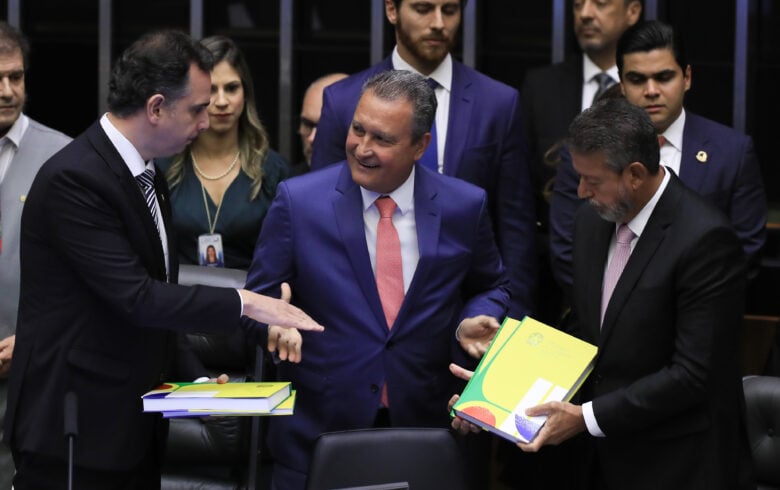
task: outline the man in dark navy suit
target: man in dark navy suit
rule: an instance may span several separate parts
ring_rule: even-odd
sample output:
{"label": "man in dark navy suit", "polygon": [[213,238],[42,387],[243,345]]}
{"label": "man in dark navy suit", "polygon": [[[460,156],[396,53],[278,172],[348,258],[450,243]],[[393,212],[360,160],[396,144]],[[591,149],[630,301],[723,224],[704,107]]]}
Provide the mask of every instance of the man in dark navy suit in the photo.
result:
{"label": "man in dark navy suit", "polygon": [[26,199],[21,226],[21,285],[18,326],[10,381],[4,439],[12,449],[17,470],[13,485],[18,490],[65,487],[68,475],[68,445],[64,436],[66,401],[75,395],[78,409],[69,411],[69,420],[80,421],[73,465],[73,488],[144,490],[160,489],[160,466],[167,426],[158,414],[143,414],[141,395],[168,379],[176,351],[176,332],[238,329],[242,314],[255,320],[309,330],[321,328],[295,306],[245,290],[199,286],[187,287],[175,284],[178,271],[167,186],[152,159],[177,153],[209,126],[207,107],[210,101],[212,57],[199,43],[179,31],[158,31],[143,36],[122,54],[111,73],[108,102],[109,112],[51,158],[41,168]]}
{"label": "man in dark navy suit", "polygon": [[[692,82],[692,72],[681,40],[669,25],[656,21],[649,21],[630,28],[618,43],[618,61],[622,91],[628,101],[647,112],[659,137],[661,163],[677,175],[684,184],[704,197],[728,216],[742,244],[742,248],[749,261],[749,272],[754,269],[766,238],[767,205],[762,177],[751,138],[730,128],[685,110],[684,97]],[[555,277],[567,292],[572,286],[571,260],[574,216],[583,201],[577,196],[578,176],[574,171],[569,153],[564,149],[556,178],[551,206],[551,244]]]}

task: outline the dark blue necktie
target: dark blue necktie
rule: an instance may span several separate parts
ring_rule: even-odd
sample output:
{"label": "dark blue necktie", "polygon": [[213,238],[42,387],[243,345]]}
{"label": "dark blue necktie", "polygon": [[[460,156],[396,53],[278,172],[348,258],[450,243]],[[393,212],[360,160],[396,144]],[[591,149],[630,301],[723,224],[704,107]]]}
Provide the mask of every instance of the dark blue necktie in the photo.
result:
{"label": "dark blue necktie", "polygon": [[[431,141],[422,157],[420,158],[419,163],[428,168],[438,173],[438,161],[437,138],[437,133],[435,119],[431,129]],[[425,80],[434,91],[439,85],[436,81],[431,78]]]}
{"label": "dark blue necktie", "polygon": [[592,104],[599,100],[600,97],[611,87],[617,82],[606,73],[602,72],[597,74],[592,78],[598,82],[598,87],[596,92],[592,100]]}

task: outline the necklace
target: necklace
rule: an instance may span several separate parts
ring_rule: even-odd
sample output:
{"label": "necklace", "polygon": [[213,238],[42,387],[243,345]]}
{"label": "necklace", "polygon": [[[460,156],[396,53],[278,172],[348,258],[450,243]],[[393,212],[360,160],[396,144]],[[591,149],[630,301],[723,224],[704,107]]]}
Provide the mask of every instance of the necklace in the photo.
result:
{"label": "necklace", "polygon": [[198,165],[194,155],[194,152],[190,152],[193,165],[196,172],[203,178],[207,180],[213,181],[222,179],[230,173],[238,162],[240,154],[240,150],[239,150],[230,164],[224,172],[216,176],[211,176],[206,174],[202,171]]}

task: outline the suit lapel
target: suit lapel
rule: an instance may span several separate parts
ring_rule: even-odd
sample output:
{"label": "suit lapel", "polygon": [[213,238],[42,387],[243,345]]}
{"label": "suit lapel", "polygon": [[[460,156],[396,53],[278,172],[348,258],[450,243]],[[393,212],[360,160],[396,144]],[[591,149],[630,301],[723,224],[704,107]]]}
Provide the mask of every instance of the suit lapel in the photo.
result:
{"label": "suit lapel", "polygon": [[590,327],[590,339],[599,339],[600,333],[601,300],[606,258],[607,258],[610,241],[615,229],[615,225],[600,218],[594,210],[589,210],[595,219],[591,219],[592,223],[587,228],[591,230],[594,238],[592,249],[585,253],[585,257],[598,257],[602,260],[587,260],[588,268],[585,277],[589,278],[586,293],[586,309],[584,324]]}
{"label": "suit lapel", "polygon": [[681,153],[680,171],[679,178],[686,186],[700,194],[706,179],[711,165],[699,161],[701,151],[705,155],[709,155],[711,151],[709,137],[706,133],[700,131],[700,126],[697,122],[697,116],[690,113],[686,113],[686,119],[683,132],[683,141]]}
{"label": "suit lapel", "polygon": [[178,278],[178,260],[171,259],[177,256],[177,247],[176,243],[177,235],[176,231],[173,227],[173,220],[168,188],[166,178],[160,168],[155,163],[155,189],[165,228],[168,250],[170,273],[171,278]]}
{"label": "suit lapel", "polygon": [[452,90],[450,97],[450,104],[445,149],[445,156],[443,174],[453,176],[457,174],[468,138],[468,131],[472,120],[473,100],[474,96],[472,74],[460,63],[453,60]]}
{"label": "suit lapel", "polygon": [[636,287],[638,281],[665,238],[667,229],[674,219],[680,194],[679,180],[672,174],[668,185],[658,202],[627,263],[625,268],[618,281],[607,308],[602,329],[601,344],[605,342],[620,312]]}
{"label": "suit lapel", "polygon": [[[435,201],[437,193],[432,173],[418,164],[415,175],[414,207],[419,254],[419,260],[413,277],[401,308],[396,325],[403,326],[407,312],[414,311],[414,299],[423,296],[420,292],[427,282],[427,279],[432,272],[436,261],[441,223],[441,215],[439,207]],[[393,332],[397,331],[394,327]]]}
{"label": "suit lapel", "polygon": [[334,218],[349,260],[359,287],[376,318],[377,324],[387,329],[386,321],[379,297],[374,274],[371,265],[365,237],[362,196],[359,187],[353,181],[347,164],[343,164],[336,187],[336,196],[333,201]]}
{"label": "suit lapel", "polygon": [[[137,182],[119,153],[109,139],[97,121],[87,132],[87,136],[97,152],[117,178],[118,184],[134,214],[141,221],[142,229],[130,229],[131,240],[137,244],[142,241],[150,246],[137,248],[142,259],[152,277],[163,280],[167,277],[161,240],[152,216]],[[132,239],[141,232],[145,235],[141,241]],[[151,255],[143,255],[141,251],[149,251]],[[170,255],[172,262],[175,261],[176,254]],[[172,230],[168,236],[172,236]],[[157,191],[159,196],[159,187]],[[172,273],[171,277],[175,277]]]}

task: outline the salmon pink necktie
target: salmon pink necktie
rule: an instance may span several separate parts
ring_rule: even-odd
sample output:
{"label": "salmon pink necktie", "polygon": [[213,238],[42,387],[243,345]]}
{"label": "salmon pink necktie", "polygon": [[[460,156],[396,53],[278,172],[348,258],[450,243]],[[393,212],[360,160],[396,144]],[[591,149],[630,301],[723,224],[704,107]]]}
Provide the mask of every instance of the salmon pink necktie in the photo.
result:
{"label": "salmon pink necktie", "polygon": [[[389,196],[382,196],[376,200],[375,204],[379,211],[380,217],[377,228],[376,261],[376,281],[380,299],[387,323],[388,329],[392,328],[404,298],[404,289],[400,241],[397,231],[392,222],[392,217],[397,205]],[[381,400],[383,406],[388,407],[387,384],[385,383],[382,388]]]}
{"label": "salmon pink necktie", "polygon": [[400,243],[398,233],[392,222],[392,217],[397,205],[389,196],[382,196],[374,202],[380,214],[377,230],[376,261],[376,278],[377,286],[388,328],[392,328],[404,298],[404,289]]}

